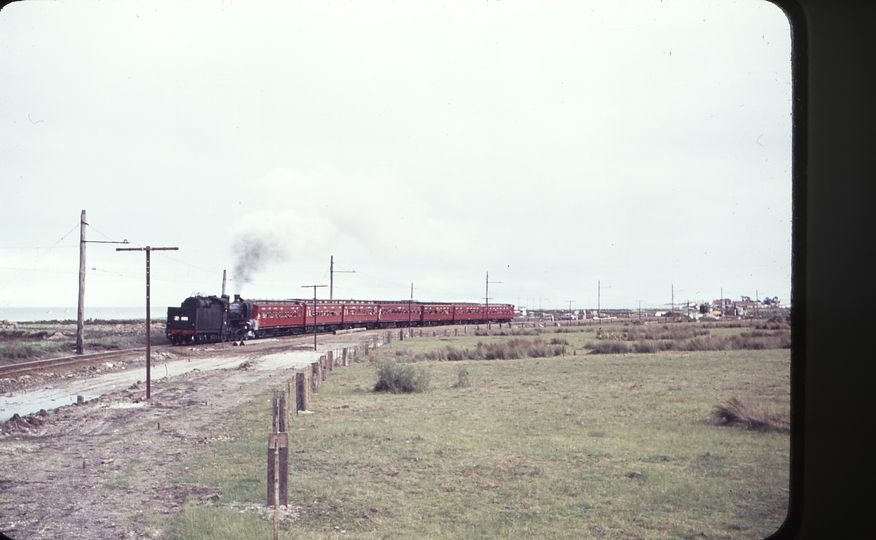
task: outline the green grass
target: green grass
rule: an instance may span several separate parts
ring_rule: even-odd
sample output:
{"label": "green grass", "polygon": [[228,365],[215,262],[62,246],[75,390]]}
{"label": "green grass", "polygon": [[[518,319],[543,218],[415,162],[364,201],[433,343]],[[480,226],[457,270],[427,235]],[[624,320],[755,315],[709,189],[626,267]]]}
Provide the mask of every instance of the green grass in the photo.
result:
{"label": "green grass", "polygon": [[117,488],[129,488],[133,486],[133,481],[136,476],[143,461],[142,459],[133,459],[126,462],[122,470],[112,478],[106,482],[106,487]]}
{"label": "green grass", "polygon": [[[315,414],[298,416],[290,427],[290,501],[303,507],[303,516],[281,531],[281,538],[338,538],[341,530],[350,538],[578,538],[605,537],[683,538],[710,537],[761,538],[779,527],[787,508],[789,442],[787,434],[719,426],[709,417],[714,405],[733,396],[779,412],[788,410],[789,351],[747,351],[664,352],[619,356],[574,356],[496,361],[425,362],[431,377],[430,391],[414,394],[373,393],[377,370],[371,362],[334,370],[308,406]],[[223,424],[233,440],[211,444],[179,480],[222,487],[223,497],[213,506],[188,505],[173,520],[171,538],[246,538],[270,534],[271,521],[240,510],[234,504],[265,501],[265,463],[270,397],[267,393],[231,414]],[[402,358],[452,340],[462,348],[493,337],[471,336],[405,340],[374,350],[368,359]],[[467,370],[469,387],[458,388],[460,369]],[[573,351],[576,334],[563,333]],[[594,336],[582,331],[581,342]]]}
{"label": "green grass", "polygon": [[[198,506],[189,503],[173,523],[168,532],[168,538],[196,538],[200,540],[226,540],[234,538],[248,539],[255,538],[272,539],[273,524],[252,512],[232,511],[223,508]],[[283,529],[288,529],[288,525],[284,525]]]}

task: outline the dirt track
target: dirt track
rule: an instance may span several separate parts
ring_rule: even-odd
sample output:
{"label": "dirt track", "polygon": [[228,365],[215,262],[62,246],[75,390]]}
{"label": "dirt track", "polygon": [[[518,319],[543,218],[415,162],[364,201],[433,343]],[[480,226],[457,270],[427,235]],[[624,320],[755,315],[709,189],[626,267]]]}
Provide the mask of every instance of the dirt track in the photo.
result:
{"label": "dirt track", "polygon": [[[271,353],[277,353],[279,344],[248,347],[245,353],[239,348],[219,347],[209,352],[194,350],[187,354],[219,360],[233,359],[234,366],[206,371],[197,369],[180,375],[156,379],[152,384],[152,399],[146,403],[144,383],[78,405],[74,404],[0,422],[0,531],[16,540],[68,538],[73,539],[132,539],[165,537],[161,532],[150,527],[149,515],[174,513],[190,494],[205,502],[220,495],[215,487],[171,483],[172,469],[197,451],[199,446],[215,440],[209,428],[221,414],[256,395],[267,393],[270,386],[286,378],[281,370],[291,374],[295,369],[281,367],[270,361]],[[293,365],[303,365],[315,360],[303,345],[294,355],[301,355]],[[173,430],[159,425],[163,418],[173,414]],[[78,378],[94,377],[93,371],[84,370]],[[141,460],[139,467],[125,467],[133,460]],[[285,343],[283,351],[289,351],[292,343]],[[33,386],[45,381],[29,380]],[[243,355],[248,361],[236,362]]]}

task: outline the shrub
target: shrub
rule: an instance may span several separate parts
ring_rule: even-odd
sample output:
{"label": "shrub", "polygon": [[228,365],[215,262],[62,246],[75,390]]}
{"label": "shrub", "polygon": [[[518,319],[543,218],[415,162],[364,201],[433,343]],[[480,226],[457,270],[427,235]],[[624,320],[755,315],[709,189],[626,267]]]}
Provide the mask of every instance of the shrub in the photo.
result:
{"label": "shrub", "polygon": [[590,343],[586,346],[592,349],[590,354],[620,354],[632,352],[632,349],[629,343],[621,341],[602,341],[594,343]]}
{"label": "shrub", "polygon": [[9,359],[23,359],[37,356],[39,349],[33,345],[29,344],[15,343],[4,343],[2,347],[0,347],[0,358]]}
{"label": "shrub", "polygon": [[633,343],[633,348],[634,352],[639,353],[657,353],[660,349],[656,341],[652,340],[648,341],[641,341]]}
{"label": "shrub", "polygon": [[469,372],[466,368],[461,368],[458,373],[458,382],[453,386],[456,388],[466,388],[470,386]]}
{"label": "shrub", "polygon": [[389,360],[378,362],[377,369],[378,380],[374,388],[375,392],[405,393],[422,392],[429,388],[430,376],[426,368],[421,365],[406,363],[404,364]]}
{"label": "shrub", "polygon": [[716,405],[713,409],[711,416],[722,425],[742,425],[747,429],[761,431],[769,431],[790,432],[790,423],[788,419],[768,411],[764,411],[742,401],[735,397],[731,397],[725,405]]}

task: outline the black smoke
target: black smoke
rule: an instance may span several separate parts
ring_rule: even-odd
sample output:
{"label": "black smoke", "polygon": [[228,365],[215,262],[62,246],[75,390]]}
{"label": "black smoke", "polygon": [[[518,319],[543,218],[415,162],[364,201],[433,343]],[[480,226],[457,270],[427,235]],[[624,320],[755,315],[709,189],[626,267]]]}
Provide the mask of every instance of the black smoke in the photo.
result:
{"label": "black smoke", "polygon": [[248,233],[240,236],[233,242],[232,247],[236,260],[233,272],[233,280],[238,283],[238,287],[245,283],[251,283],[254,274],[263,270],[271,263],[284,262],[289,258],[288,252],[277,239],[268,237],[261,234]]}

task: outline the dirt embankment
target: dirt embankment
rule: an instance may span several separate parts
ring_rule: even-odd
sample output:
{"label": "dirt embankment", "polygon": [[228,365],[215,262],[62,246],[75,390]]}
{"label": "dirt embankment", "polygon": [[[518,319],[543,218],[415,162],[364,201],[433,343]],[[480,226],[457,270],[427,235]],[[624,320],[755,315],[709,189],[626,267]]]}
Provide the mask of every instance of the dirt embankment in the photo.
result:
{"label": "dirt embankment", "polygon": [[[152,384],[152,400],[145,402],[145,384],[141,383],[91,401],[11,419],[0,424],[0,531],[16,540],[67,538],[88,540],[158,538],[165,536],[154,527],[153,515],[174,513],[190,496],[204,502],[222,495],[216,488],[175,483],[170,480],[182,462],[217,439],[211,428],[227,410],[263,393],[295,370],[274,371],[253,368],[253,362],[243,362],[237,367],[207,371],[195,370],[179,376],[154,380]],[[239,354],[239,349],[224,348],[210,353],[217,356]],[[269,349],[247,351],[255,361]],[[25,385],[38,382],[31,378]],[[88,371],[77,376],[89,376]]]}

